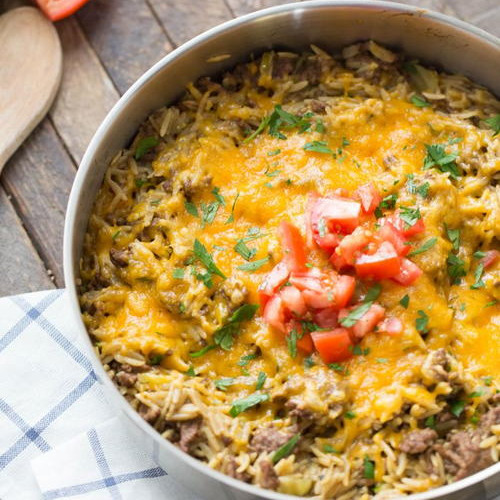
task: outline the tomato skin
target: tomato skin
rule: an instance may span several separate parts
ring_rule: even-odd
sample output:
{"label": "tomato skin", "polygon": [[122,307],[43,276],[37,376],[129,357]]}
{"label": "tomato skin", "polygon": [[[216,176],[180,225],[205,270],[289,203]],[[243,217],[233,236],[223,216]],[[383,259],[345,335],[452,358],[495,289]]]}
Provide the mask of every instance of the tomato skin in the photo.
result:
{"label": "tomato skin", "polygon": [[332,329],[338,327],[338,314],[336,310],[332,308],[327,308],[319,310],[312,313],[314,322],[318,327]]}
{"label": "tomato skin", "polygon": [[349,348],[353,345],[348,330],[345,328],[336,328],[330,331],[312,332],[311,335],[314,345],[321,358],[326,364],[345,360],[351,357],[352,354]]}
{"label": "tomato skin", "polygon": [[401,263],[401,269],[399,273],[392,277],[393,280],[400,284],[404,286],[408,286],[415,282],[424,272],[414,263],[410,260],[406,258],[402,258]]}
{"label": "tomato skin", "polygon": [[372,214],[378,206],[382,200],[382,198],[380,194],[372,183],[368,183],[358,187],[354,193],[354,198],[360,200],[362,209],[365,214]]}
{"label": "tomato skin", "polygon": [[274,293],[278,290],[280,286],[284,284],[288,278],[290,274],[288,268],[284,262],[280,262],[268,273],[261,284],[258,289],[261,307],[263,310],[267,302]]}
{"label": "tomato skin", "polygon": [[401,334],[403,330],[403,325],[400,319],[395,317],[388,317],[381,321],[378,326],[379,332],[384,333],[391,335],[397,336]]}
{"label": "tomato skin", "polygon": [[354,293],[356,284],[355,278],[351,276],[347,275],[340,275],[336,284],[335,289],[335,307],[339,308],[343,308],[348,304],[352,297]]}
{"label": "tomato skin", "polygon": [[36,0],[37,4],[45,14],[50,20],[55,21],[62,19],[69,16],[75,12],[89,0],[56,0],[58,1],[50,0]]}
{"label": "tomato skin", "polygon": [[[357,339],[361,339],[367,334],[373,331],[376,325],[385,318],[385,309],[381,305],[374,303],[370,308],[350,329],[353,335]],[[339,314],[339,320],[347,316],[350,310],[351,309],[342,309]]]}
{"label": "tomato skin", "polygon": [[321,237],[319,227],[322,219],[326,226],[326,230],[335,233],[339,233],[350,234],[359,224],[359,217],[361,209],[360,203],[348,198],[333,196],[328,198],[321,197],[316,199],[316,201],[312,207],[310,215],[313,232]]}
{"label": "tomato skin", "polygon": [[283,261],[291,272],[301,272],[306,270],[306,261],[305,244],[301,234],[297,227],[287,221],[281,221],[278,231],[280,237],[283,250]]}
{"label": "tomato skin", "polygon": [[264,319],[266,323],[283,333],[287,332],[286,331],[285,324],[285,312],[282,300],[279,295],[275,295],[269,299],[265,307],[263,314]]}
{"label": "tomato skin", "polygon": [[406,223],[401,219],[399,215],[399,211],[396,211],[395,213],[387,217],[386,216],[386,221],[393,225],[402,235],[406,237],[410,237],[425,231],[425,226],[424,222],[422,218],[418,219],[413,226],[407,227]]}
{"label": "tomato skin", "polygon": [[356,260],[355,265],[356,272],[360,278],[370,278],[376,280],[380,280],[390,278],[395,276],[400,272],[401,268],[400,258],[391,243],[384,240],[374,254],[363,254]]}
{"label": "tomato skin", "polygon": [[407,238],[395,227],[390,223],[384,220],[378,232],[379,237],[383,240],[391,243],[395,249],[399,256],[406,256],[409,252],[412,246],[404,244],[407,242]]}
{"label": "tomato skin", "polygon": [[306,354],[310,354],[312,353],[314,349],[314,345],[310,334],[306,332],[301,338],[297,339],[297,348],[301,350],[302,352]]}
{"label": "tomato skin", "polygon": [[307,311],[306,305],[303,297],[300,291],[296,287],[292,286],[286,286],[281,289],[280,296],[284,307],[285,307],[294,315],[299,317],[304,315]]}
{"label": "tomato skin", "polygon": [[351,234],[344,237],[334,252],[343,258],[348,265],[353,265],[356,259],[357,254],[368,245],[373,238],[373,234],[369,231],[360,226],[359,225]]}

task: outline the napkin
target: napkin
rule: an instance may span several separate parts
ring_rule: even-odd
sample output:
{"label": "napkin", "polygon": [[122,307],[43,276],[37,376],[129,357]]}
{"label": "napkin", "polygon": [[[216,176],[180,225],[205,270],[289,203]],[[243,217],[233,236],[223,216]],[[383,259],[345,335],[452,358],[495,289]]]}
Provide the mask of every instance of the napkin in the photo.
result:
{"label": "napkin", "polygon": [[77,329],[71,316],[67,294],[62,290],[51,290],[0,299],[0,499],[5,500],[46,500],[60,498],[93,499],[148,499],[195,500],[196,496],[174,481],[154,460],[154,451],[139,441],[132,424],[125,417],[117,416],[105,399],[101,381],[95,372],[78,337]]}

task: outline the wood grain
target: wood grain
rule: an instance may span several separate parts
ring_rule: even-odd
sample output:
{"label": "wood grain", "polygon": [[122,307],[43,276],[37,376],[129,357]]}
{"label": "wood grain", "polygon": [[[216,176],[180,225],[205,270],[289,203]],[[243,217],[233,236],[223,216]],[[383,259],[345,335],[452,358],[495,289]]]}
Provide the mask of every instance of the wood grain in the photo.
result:
{"label": "wood grain", "polygon": [[92,0],[78,14],[78,18],[87,37],[117,88],[122,94],[148,69],[172,48],[151,10],[144,0]]}
{"label": "wood grain", "polygon": [[281,0],[227,0],[230,7],[236,16],[238,16],[266,8],[284,4],[285,3],[292,3],[298,0],[289,0],[285,2]]}
{"label": "wood grain", "polygon": [[109,110],[118,99],[119,95],[88,42],[75,18],[71,17],[56,24],[63,48],[63,76],[60,89],[50,113],[58,132],[62,138],[75,162],[79,163],[91,138]]}
{"label": "wood grain", "polygon": [[192,0],[188,1],[168,0],[150,0],[148,1],[162,23],[170,38],[177,45],[182,44],[195,36],[208,29],[232,18],[232,13],[223,0]]}
{"label": "wood grain", "polygon": [[0,187],[0,277],[0,297],[14,294],[53,288],[54,284],[50,280],[42,262],[31,243],[4,190]]}
{"label": "wood grain", "polygon": [[57,286],[63,286],[62,255],[64,217],[67,201],[76,170],[72,162],[49,121],[45,120],[33,133],[7,165],[2,176],[2,182],[8,194],[12,196],[13,201],[23,222],[46,265],[53,272]]}

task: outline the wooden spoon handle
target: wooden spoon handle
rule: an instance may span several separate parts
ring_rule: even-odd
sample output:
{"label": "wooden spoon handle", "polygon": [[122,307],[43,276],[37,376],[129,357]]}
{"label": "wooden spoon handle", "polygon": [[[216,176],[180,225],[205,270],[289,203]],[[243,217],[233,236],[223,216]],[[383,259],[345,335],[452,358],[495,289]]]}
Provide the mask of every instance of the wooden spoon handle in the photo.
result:
{"label": "wooden spoon handle", "polygon": [[56,94],[60,83],[62,71],[62,50],[57,32],[51,22],[47,20],[39,10],[31,7],[19,7],[0,16],[0,172],[9,158],[46,114]]}

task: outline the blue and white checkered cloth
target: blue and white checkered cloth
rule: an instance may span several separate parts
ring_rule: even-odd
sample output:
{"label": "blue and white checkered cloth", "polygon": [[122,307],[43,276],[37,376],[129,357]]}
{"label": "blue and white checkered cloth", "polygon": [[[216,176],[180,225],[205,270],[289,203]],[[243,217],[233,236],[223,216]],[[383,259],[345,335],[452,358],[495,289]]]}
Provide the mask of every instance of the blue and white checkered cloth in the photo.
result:
{"label": "blue and white checkered cloth", "polygon": [[92,499],[147,499],[192,500],[197,497],[172,480],[153,458],[154,454],[138,441],[133,428],[124,417],[116,416],[104,398],[101,383],[81,345],[70,315],[67,296],[61,289],[0,299],[0,500],[46,500],[59,498]]}

